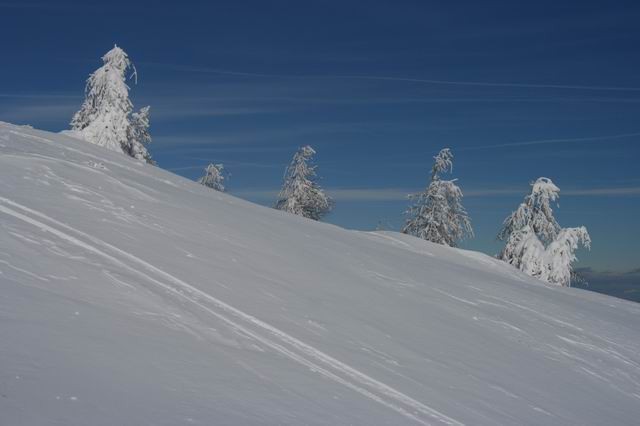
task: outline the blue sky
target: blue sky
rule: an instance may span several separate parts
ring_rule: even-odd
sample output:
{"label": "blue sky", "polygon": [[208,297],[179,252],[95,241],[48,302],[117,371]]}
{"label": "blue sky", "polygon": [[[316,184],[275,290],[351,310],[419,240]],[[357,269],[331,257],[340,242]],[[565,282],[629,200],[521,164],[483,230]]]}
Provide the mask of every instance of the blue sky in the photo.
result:
{"label": "blue sky", "polygon": [[424,188],[433,156],[441,147],[450,147],[455,155],[454,174],[466,195],[465,204],[472,217],[477,237],[464,246],[493,254],[500,249],[494,238],[504,217],[516,208],[534,178],[548,176],[562,189],[557,216],[563,226],[587,225],[593,240],[592,252],[580,251],[580,266],[623,273],[640,267],[640,231],[636,221],[640,214],[640,66],[640,3],[617,1],[481,1],[436,2],[420,1],[254,1],[178,2],[0,1],[3,62],[0,66],[0,120],[56,131],[63,130],[81,103],[85,78],[101,64],[100,57],[116,43],[127,51],[138,69],[139,83],[131,88],[135,107],[151,104],[153,144],[150,149],[160,166],[195,180],[208,162],[223,162],[230,173],[229,192],[267,205],[273,203],[285,167],[298,145],[311,144],[316,150],[321,183],[336,197],[336,209],[326,220],[349,228],[372,229],[380,222],[388,229],[399,229],[407,205],[406,194]]}

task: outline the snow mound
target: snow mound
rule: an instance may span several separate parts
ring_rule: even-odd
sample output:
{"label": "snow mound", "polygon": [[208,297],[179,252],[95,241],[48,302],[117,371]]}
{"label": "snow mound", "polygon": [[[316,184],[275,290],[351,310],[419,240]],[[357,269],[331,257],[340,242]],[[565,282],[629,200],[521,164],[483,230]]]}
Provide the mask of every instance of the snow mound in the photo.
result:
{"label": "snow mound", "polygon": [[122,155],[69,137],[0,122],[0,425],[29,425],[332,424],[382,425],[635,424],[640,416],[640,305],[577,289],[547,286],[483,254],[439,246],[402,234],[355,232],[251,204]]}

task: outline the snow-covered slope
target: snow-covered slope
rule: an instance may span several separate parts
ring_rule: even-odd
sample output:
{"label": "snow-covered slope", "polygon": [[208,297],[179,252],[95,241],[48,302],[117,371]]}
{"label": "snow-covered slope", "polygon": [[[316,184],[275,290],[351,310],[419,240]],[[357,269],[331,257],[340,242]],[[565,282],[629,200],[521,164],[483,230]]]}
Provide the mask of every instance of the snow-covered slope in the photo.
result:
{"label": "snow-covered slope", "polygon": [[546,286],[483,254],[442,247],[399,234],[353,232],[262,207],[214,191],[128,157],[68,137],[0,123],[0,425],[355,424],[359,425],[442,424],[458,425],[533,424],[637,424],[640,414],[640,305],[582,290]]}

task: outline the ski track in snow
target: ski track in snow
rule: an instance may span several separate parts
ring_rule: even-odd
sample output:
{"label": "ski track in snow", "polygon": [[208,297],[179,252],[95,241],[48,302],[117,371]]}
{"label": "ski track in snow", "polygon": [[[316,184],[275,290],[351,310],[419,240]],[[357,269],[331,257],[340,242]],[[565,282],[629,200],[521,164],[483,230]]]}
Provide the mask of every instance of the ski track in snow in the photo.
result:
{"label": "ski track in snow", "polygon": [[187,300],[218,319],[240,334],[247,336],[311,370],[352,390],[420,424],[429,425],[434,423],[452,425],[464,424],[444,414],[377,380],[247,313],[240,310],[226,303],[133,255],[97,238],[71,227],[35,210],[29,208],[4,197],[0,197],[0,212],[13,217],[103,258],[120,267],[124,268],[176,296]]}

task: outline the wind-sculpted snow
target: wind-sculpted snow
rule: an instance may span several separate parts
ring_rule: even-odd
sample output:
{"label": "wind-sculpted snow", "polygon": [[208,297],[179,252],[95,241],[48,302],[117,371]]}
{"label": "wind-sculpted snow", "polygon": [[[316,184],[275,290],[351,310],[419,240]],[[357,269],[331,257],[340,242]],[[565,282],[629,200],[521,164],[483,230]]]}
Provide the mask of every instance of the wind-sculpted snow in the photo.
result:
{"label": "wind-sculpted snow", "polygon": [[640,305],[577,289],[547,286],[484,254],[443,247],[401,234],[353,232],[251,204],[116,153],[71,138],[0,123],[0,342],[0,424],[9,425],[348,424],[451,424],[635,424],[640,414]]}

